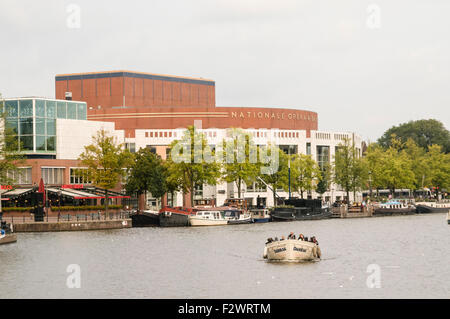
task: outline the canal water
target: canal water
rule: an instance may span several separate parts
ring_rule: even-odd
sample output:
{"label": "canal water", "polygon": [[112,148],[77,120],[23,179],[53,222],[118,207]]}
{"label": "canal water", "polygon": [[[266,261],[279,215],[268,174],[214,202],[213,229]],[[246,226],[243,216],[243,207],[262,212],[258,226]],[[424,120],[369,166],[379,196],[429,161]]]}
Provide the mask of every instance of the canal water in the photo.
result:
{"label": "canal water", "polygon": [[[352,219],[339,219],[194,228],[137,228],[107,231],[44,233],[18,233],[18,243],[0,246],[0,298],[450,298],[450,226],[446,222],[444,214]],[[269,263],[262,258],[265,240],[269,237],[288,235],[290,231],[316,236],[321,246],[323,260],[315,263],[291,264]],[[81,288],[69,288],[67,284],[69,276],[69,286],[79,283]]]}

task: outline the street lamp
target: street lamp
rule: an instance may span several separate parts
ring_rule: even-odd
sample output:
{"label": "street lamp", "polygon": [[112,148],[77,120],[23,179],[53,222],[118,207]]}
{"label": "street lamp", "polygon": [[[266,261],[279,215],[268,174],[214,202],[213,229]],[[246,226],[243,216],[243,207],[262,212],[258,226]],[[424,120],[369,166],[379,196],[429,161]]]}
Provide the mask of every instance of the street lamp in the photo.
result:
{"label": "street lamp", "polygon": [[61,194],[62,194],[61,190],[58,190],[58,223],[60,218],[60,214],[61,198]]}

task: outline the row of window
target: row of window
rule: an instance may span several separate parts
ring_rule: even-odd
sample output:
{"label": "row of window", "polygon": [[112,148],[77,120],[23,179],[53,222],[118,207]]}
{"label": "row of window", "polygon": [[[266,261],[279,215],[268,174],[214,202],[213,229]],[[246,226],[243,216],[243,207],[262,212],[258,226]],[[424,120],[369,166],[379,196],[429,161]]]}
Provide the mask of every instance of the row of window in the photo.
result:
{"label": "row of window", "polygon": [[[41,168],[41,173],[43,180],[44,184],[55,185],[60,185],[65,184],[65,168],[55,167],[45,167]],[[32,167],[24,167],[17,170],[7,172],[7,177],[13,181],[14,181],[14,184],[21,185],[32,185]],[[91,182],[87,175],[87,170],[84,168],[70,168],[70,184],[90,184]]]}
{"label": "row of window", "polygon": [[169,138],[173,137],[177,137],[177,133],[176,132],[168,131],[152,131],[148,132],[145,132],[145,137],[161,137],[159,138],[165,137],[165,138],[169,137]]}
{"label": "row of window", "polygon": [[[35,116],[37,117],[53,119],[59,118],[64,119],[73,119],[86,120],[87,116],[87,110],[86,103],[81,103],[66,101],[55,101],[36,99],[35,102]],[[8,100],[4,102],[7,118],[20,118],[33,117],[33,99],[28,100]]]}

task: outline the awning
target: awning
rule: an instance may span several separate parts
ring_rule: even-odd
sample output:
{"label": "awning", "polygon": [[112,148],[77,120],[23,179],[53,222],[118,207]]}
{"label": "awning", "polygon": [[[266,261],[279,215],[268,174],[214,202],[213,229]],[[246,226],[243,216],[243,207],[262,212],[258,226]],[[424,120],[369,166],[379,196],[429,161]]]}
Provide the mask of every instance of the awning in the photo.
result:
{"label": "awning", "polygon": [[19,188],[5,192],[0,195],[4,196],[13,197],[24,195],[28,193],[32,192],[32,188]]}
{"label": "awning", "polygon": [[[58,194],[58,192],[61,192],[61,195],[67,196],[76,199],[102,199],[106,197],[104,196],[98,196],[98,195],[86,192],[76,189],[67,189],[61,190],[52,188],[48,188],[47,190],[54,193]],[[130,196],[109,196],[109,198],[130,198]]]}

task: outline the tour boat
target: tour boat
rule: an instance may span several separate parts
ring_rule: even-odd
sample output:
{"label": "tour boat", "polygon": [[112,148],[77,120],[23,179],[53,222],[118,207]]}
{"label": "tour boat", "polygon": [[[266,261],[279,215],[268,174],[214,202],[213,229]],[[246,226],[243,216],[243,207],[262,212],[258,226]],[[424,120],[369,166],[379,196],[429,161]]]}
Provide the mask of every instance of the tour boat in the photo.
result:
{"label": "tour boat", "polygon": [[416,208],[416,212],[419,213],[443,213],[447,212],[450,208],[450,203],[448,202],[442,203],[444,202],[419,202],[415,204]]}
{"label": "tour boat", "polygon": [[254,223],[262,223],[269,222],[271,218],[270,213],[268,209],[252,209],[250,212]]}
{"label": "tour boat", "polygon": [[13,233],[13,230],[11,225],[6,223],[7,222],[2,221],[0,225],[0,245],[3,244],[13,243],[17,241],[17,237],[15,233]]}
{"label": "tour boat", "polygon": [[279,207],[275,207],[271,213],[271,217],[272,221],[283,221],[306,220],[312,220],[330,218],[331,216],[331,210],[327,205],[323,205],[322,201],[318,199],[292,199],[284,201],[285,206]]}
{"label": "tour boat", "polygon": [[139,227],[158,226],[159,224],[159,212],[157,211],[145,210],[143,211],[130,214],[130,218],[132,219],[132,227]]}
{"label": "tour boat", "polygon": [[226,225],[228,224],[228,220],[224,218],[223,213],[219,210],[199,210],[194,214],[189,216],[189,224],[192,226],[209,226]]}
{"label": "tour boat", "polygon": [[172,227],[185,226],[189,226],[189,216],[195,214],[195,210],[191,208],[175,207],[165,207],[160,210],[159,215],[159,223],[161,227]]}
{"label": "tour boat", "polygon": [[285,240],[273,241],[266,244],[264,251],[263,258],[267,259],[271,261],[300,262],[301,261],[315,261],[320,260],[321,256],[321,251],[319,245],[315,243],[307,241],[292,239]]}
{"label": "tour boat", "polygon": [[374,206],[373,216],[381,216],[404,215],[408,215],[415,214],[416,208],[412,205],[407,204],[404,202],[397,200],[393,200]]}
{"label": "tour boat", "polygon": [[222,212],[224,219],[226,219],[228,224],[246,224],[251,223],[253,222],[251,214],[243,212],[243,211],[236,209],[227,209],[222,211]]}

